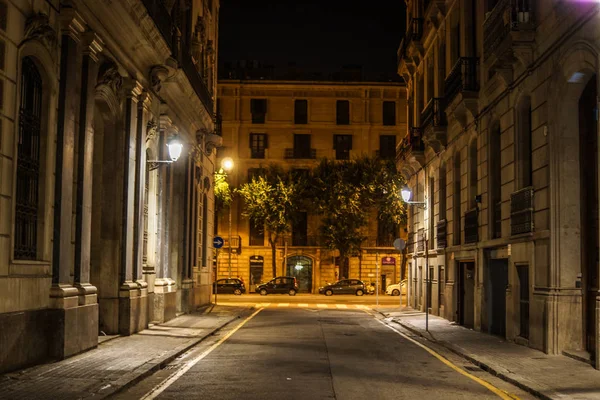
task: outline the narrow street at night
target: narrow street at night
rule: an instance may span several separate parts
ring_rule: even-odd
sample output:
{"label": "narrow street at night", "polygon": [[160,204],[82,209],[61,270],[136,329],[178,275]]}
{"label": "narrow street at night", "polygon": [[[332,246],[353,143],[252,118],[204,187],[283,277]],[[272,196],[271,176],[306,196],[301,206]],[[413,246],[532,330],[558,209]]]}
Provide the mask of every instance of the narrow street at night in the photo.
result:
{"label": "narrow street at night", "polygon": [[518,389],[488,374],[459,357],[432,347],[441,360],[418,345],[414,338],[396,324],[384,320],[379,314],[369,310],[347,310],[325,309],[311,306],[303,309],[275,307],[259,308],[238,323],[194,348],[157,373],[116,397],[118,399],[177,399],[182,398],[227,399],[393,399],[437,398],[452,399],[533,398]]}

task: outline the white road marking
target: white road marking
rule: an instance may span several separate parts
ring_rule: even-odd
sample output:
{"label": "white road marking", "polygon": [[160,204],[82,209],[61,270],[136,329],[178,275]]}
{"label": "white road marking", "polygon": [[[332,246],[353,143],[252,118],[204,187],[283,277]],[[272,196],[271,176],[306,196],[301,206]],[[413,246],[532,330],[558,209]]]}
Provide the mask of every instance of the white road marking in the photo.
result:
{"label": "white road marking", "polygon": [[278,307],[288,307],[289,305],[289,303],[280,303],[279,302]]}
{"label": "white road marking", "polygon": [[328,308],[328,305],[326,304],[317,304],[317,307],[320,308]]}
{"label": "white road marking", "polygon": [[348,307],[347,305],[343,304],[338,304],[335,306],[339,309],[347,309]]}
{"label": "white road marking", "polygon": [[309,304],[304,303],[300,303],[299,302],[298,307],[309,307]]}

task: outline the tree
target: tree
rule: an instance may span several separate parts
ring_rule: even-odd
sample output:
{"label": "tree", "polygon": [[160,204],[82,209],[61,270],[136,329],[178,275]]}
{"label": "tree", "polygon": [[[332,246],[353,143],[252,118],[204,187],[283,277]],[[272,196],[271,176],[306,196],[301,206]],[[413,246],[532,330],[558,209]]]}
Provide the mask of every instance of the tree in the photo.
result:
{"label": "tree", "polygon": [[404,182],[403,178],[397,171],[393,163],[385,162],[376,158],[364,157],[348,161],[322,160],[313,172],[311,190],[317,212],[322,215],[320,230],[323,242],[329,249],[338,249],[340,256],[340,274],[347,278],[349,274],[349,257],[359,252],[362,242],[367,238],[364,234],[368,221],[374,210],[378,210],[378,218],[397,224],[406,221],[405,209],[400,197],[400,190]]}
{"label": "tree", "polygon": [[214,177],[215,182],[214,185],[215,205],[217,213],[221,209],[226,206],[230,206],[232,199],[232,191],[227,179],[227,175],[222,168],[218,170],[220,171],[215,172]]}
{"label": "tree", "polygon": [[255,177],[249,182],[240,186],[236,191],[244,201],[242,215],[248,217],[255,226],[268,235],[268,240],[272,253],[272,268],[273,276],[277,275],[276,247],[279,238],[290,231],[291,224],[300,204],[300,199],[303,187],[302,182],[283,172],[276,167],[271,166],[264,176]]}

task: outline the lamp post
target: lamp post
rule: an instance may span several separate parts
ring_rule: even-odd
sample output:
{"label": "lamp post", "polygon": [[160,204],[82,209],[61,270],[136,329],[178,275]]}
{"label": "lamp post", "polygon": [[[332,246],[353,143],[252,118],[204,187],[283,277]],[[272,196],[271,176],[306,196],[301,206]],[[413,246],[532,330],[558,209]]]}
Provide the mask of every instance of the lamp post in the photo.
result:
{"label": "lamp post", "polygon": [[[232,259],[232,208],[233,198],[229,204],[228,223],[228,248],[229,252],[228,257],[228,277],[231,277],[231,273],[232,265],[231,261]],[[227,174],[233,170],[234,164],[233,160],[229,157],[225,157],[221,162],[221,167]]]}
{"label": "lamp post", "polygon": [[180,157],[183,149],[183,144],[176,135],[171,137],[170,137],[166,144],[168,148],[169,156],[170,160],[147,160],[147,163],[150,164],[149,170],[154,170],[165,164],[170,164],[177,161]]}
{"label": "lamp post", "polygon": [[[428,261],[428,241],[426,233],[423,238],[425,246],[425,265],[426,269],[425,273],[426,281],[426,330],[428,333],[428,323],[430,291],[431,290],[430,286],[431,282],[430,281]],[[423,208],[424,210],[427,209],[427,201],[411,201],[412,191],[406,186],[401,189],[401,195],[404,202],[408,204]],[[411,283],[408,280],[407,284]]]}

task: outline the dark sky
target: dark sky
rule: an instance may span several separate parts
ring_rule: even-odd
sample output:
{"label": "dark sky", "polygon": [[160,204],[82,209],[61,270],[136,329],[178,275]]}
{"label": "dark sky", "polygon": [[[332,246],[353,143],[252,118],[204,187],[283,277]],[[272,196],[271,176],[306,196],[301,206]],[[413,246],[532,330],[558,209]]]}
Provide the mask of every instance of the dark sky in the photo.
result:
{"label": "dark sky", "polygon": [[362,65],[366,74],[394,74],[396,70],[396,52],[405,30],[404,1],[400,0],[344,1],[336,0],[221,0],[219,56],[221,67],[225,62],[239,60],[257,60],[267,65],[284,66],[293,61],[299,67],[334,72],[344,65],[353,64]]}

